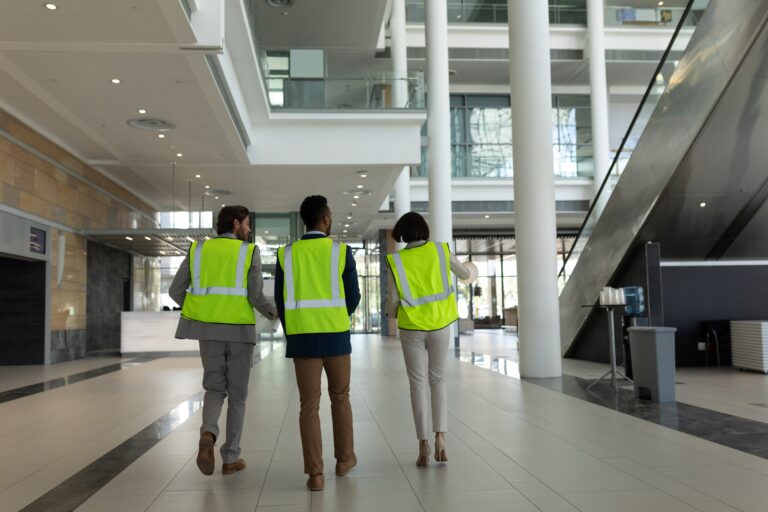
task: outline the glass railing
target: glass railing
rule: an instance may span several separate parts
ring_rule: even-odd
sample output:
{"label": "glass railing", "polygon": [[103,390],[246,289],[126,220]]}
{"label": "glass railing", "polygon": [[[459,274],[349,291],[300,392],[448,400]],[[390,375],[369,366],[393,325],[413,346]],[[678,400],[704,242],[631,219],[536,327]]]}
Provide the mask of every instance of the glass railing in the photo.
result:
{"label": "glass railing", "polygon": [[[513,178],[513,170],[512,145],[499,147],[499,152],[508,154],[511,156],[470,156],[458,152],[454,149],[451,160],[451,172],[452,178]],[[593,176],[593,161],[591,157],[581,157],[577,159],[563,158],[565,146],[555,144],[553,148],[554,163],[553,172],[556,178],[562,179],[575,178],[587,178]],[[421,164],[414,169],[413,177],[427,177],[428,173],[427,148],[423,148]],[[581,146],[574,145],[568,148],[568,153],[575,153]],[[591,156],[591,145],[588,145],[588,151]]]}
{"label": "glass railing", "polygon": [[614,151],[614,158],[598,192],[582,224],[577,237],[569,252],[559,273],[559,278],[563,286],[571,274],[587,244],[601,213],[600,209],[596,208],[596,204],[604,204],[610,196],[619,180],[615,177],[623,172],[661,97],[670,85],[670,79],[678,63],[670,57],[684,52],[690,38],[679,37],[682,28],[690,23],[688,19],[692,12],[691,7],[694,2],[703,9],[707,8],[698,0],[691,0],[680,17],[677,27],[663,56],[658,65],[618,150]]}
{"label": "glass railing", "polygon": [[[648,7],[631,5],[631,0],[628,5],[605,7],[605,27],[627,26],[676,27],[682,18],[686,8],[660,6]],[[453,0],[447,2],[448,23],[506,24],[508,20],[507,3],[481,3],[476,0]],[[549,24],[587,26],[587,21],[586,0],[582,4],[562,5],[556,2],[549,2]],[[406,20],[410,23],[424,23],[425,18],[424,0],[406,0]],[[692,11],[686,16],[685,25],[694,26],[704,11],[698,8]]]}
{"label": "glass railing", "polygon": [[410,73],[404,77],[382,74],[348,78],[337,77],[325,78],[296,78],[267,76],[266,80],[270,104],[273,109],[300,110],[336,110],[340,109],[363,110],[396,109],[425,109],[425,90],[423,73]]}

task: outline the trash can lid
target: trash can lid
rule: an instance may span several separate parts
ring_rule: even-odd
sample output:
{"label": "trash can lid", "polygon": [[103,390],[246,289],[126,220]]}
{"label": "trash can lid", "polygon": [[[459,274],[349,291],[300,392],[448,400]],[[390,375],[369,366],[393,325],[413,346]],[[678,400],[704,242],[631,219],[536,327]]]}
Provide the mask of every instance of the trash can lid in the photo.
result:
{"label": "trash can lid", "polygon": [[631,331],[640,332],[672,332],[672,333],[676,332],[676,328],[672,327],[656,326],[639,326],[635,327],[629,327],[627,331],[633,332]]}

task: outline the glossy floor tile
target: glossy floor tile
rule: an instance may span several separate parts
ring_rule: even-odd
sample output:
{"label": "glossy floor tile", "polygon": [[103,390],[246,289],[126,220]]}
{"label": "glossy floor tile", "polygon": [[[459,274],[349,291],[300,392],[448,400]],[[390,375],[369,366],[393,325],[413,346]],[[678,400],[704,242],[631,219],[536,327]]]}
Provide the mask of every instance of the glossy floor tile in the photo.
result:
{"label": "glossy floor tile", "polygon": [[[563,512],[640,511],[666,512],[687,511],[722,512],[764,510],[768,499],[768,460],[565,394],[559,390],[507,376],[487,357],[479,361],[449,358],[447,379],[449,402],[448,462],[416,467],[417,443],[410,407],[408,385],[398,340],[373,336],[353,336],[352,401],[358,466],[343,478],[334,476],[333,437],[327,392],[322,393],[321,414],[326,482],[324,491],[312,493],[305,488],[298,424],[298,396],[291,362],[285,359],[283,343],[265,344],[252,371],[242,455],[249,465],[241,474],[222,476],[218,451],[215,475],[207,477],[198,472],[195,461],[199,424],[200,362],[194,357],[161,358],[0,404],[0,512],[20,510],[77,510],[91,512],[259,510],[264,511],[472,511],[501,510]],[[752,374],[729,377],[721,370],[713,370],[711,383],[704,372],[688,373],[721,404],[729,393],[733,404],[768,399]],[[479,349],[516,361],[516,344],[498,333],[479,333],[476,339],[462,338],[462,350]],[[600,371],[601,366],[568,362],[583,378]],[[705,400],[705,391],[698,389],[693,399]],[[733,405],[730,416],[747,406]]]}

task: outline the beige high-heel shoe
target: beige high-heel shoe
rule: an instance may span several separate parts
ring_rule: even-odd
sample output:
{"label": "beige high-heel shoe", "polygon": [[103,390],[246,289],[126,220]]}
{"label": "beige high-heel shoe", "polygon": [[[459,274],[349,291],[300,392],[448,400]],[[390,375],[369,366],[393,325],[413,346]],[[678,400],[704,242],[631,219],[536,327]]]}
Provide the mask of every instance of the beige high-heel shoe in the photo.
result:
{"label": "beige high-heel shoe", "polygon": [[429,457],[431,452],[430,447],[428,440],[420,440],[419,445],[419,456],[417,460],[416,465],[422,467],[427,467]]}
{"label": "beige high-heel shoe", "polygon": [[445,443],[443,435],[436,435],[435,442],[435,460],[439,462],[447,462],[447,455],[445,449]]}

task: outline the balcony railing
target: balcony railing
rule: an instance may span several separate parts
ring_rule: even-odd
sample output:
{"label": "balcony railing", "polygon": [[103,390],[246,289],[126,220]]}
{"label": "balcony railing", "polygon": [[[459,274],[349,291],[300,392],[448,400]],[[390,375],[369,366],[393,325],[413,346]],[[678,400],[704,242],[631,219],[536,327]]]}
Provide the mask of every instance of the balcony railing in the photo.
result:
{"label": "balcony railing", "polygon": [[[605,26],[610,27],[622,26],[665,27],[676,28],[686,8],[678,7],[654,7],[632,6],[630,0],[629,5],[605,7]],[[448,23],[506,24],[508,20],[507,4],[479,4],[476,0],[468,1],[455,0],[447,2]],[[549,6],[549,17],[551,25],[568,25],[587,26],[586,1],[581,5],[561,5],[551,2]],[[406,0],[406,20],[410,23],[424,23],[425,19],[424,0]],[[695,26],[703,11],[693,10],[685,21],[684,26]]]}

